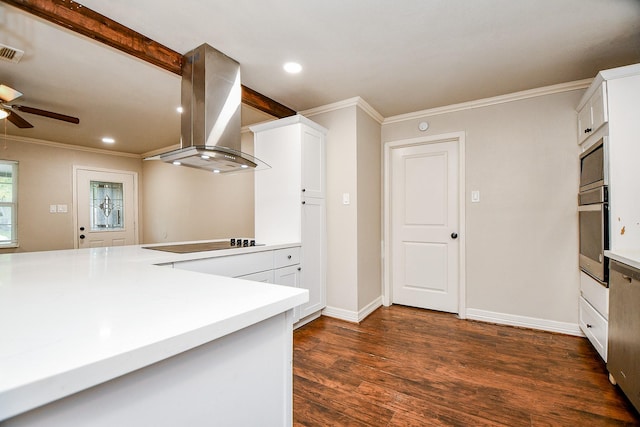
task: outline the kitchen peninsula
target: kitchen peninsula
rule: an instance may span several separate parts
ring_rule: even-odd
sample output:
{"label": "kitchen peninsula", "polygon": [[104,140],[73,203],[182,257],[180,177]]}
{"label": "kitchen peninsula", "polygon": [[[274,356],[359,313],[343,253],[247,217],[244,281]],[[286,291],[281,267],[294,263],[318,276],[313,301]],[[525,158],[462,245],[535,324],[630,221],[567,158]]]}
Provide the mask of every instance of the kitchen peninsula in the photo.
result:
{"label": "kitchen peninsula", "polygon": [[4,425],[193,425],[197,424],[236,425],[287,425],[291,423],[292,309],[308,300],[306,290],[172,268],[175,264],[216,258],[261,255],[262,259],[276,259],[279,251],[298,246],[294,244],[248,247],[180,254],[129,246],[0,255],[0,422]]}

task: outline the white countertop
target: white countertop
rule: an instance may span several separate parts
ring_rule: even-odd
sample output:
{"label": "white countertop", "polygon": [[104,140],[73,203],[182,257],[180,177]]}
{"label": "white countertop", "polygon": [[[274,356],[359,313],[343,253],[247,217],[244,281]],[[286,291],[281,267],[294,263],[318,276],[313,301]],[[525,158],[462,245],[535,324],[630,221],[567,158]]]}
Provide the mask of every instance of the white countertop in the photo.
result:
{"label": "white countertop", "polygon": [[640,270],[640,249],[636,249],[632,250],[626,249],[628,250],[607,250],[604,252],[605,256],[611,259],[615,260],[633,267]]}
{"label": "white countertop", "polygon": [[308,291],[295,288],[254,282],[175,269],[157,264],[246,253],[297,246],[293,244],[251,247],[186,254],[175,254],[132,246],[0,255],[0,420],[144,367],[279,314],[307,301]]}

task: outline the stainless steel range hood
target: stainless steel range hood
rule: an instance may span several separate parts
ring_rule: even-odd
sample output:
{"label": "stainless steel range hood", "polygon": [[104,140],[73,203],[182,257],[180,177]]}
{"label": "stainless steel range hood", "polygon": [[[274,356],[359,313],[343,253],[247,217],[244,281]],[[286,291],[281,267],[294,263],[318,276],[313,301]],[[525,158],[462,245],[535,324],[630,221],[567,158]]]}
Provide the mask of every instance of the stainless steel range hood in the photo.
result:
{"label": "stainless steel range hood", "polygon": [[217,173],[226,173],[264,169],[269,168],[267,164],[246,153],[241,152],[241,90],[240,64],[207,44],[203,44],[185,55],[182,76],[181,102],[183,110],[181,125],[181,148],[155,157],[166,162],[206,170]]}

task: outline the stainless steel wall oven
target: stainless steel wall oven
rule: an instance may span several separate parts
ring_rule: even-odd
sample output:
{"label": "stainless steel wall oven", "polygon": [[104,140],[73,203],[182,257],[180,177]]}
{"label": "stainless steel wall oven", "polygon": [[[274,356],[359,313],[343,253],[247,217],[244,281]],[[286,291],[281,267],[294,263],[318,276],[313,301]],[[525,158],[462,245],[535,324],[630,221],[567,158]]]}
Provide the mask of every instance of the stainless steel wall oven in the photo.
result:
{"label": "stainless steel wall oven", "polygon": [[609,220],[608,197],[608,162],[606,138],[602,138],[580,156],[580,191],[578,198],[580,249],[580,266],[581,270],[593,277],[606,287],[608,283],[608,260],[604,255],[604,251],[609,249]]}

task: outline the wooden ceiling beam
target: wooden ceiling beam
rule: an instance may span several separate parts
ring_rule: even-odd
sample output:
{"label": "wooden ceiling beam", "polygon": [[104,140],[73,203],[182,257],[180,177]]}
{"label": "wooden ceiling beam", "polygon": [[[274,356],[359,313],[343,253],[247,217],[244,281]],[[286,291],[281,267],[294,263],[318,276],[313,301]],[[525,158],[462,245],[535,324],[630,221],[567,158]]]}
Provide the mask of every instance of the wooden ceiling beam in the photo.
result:
{"label": "wooden ceiling beam", "polygon": [[[131,29],[72,0],[0,0],[20,9],[121,51],[176,74],[181,76],[182,70],[183,55]],[[259,110],[279,118],[295,115],[295,111],[243,85],[242,90],[242,102]]]}

